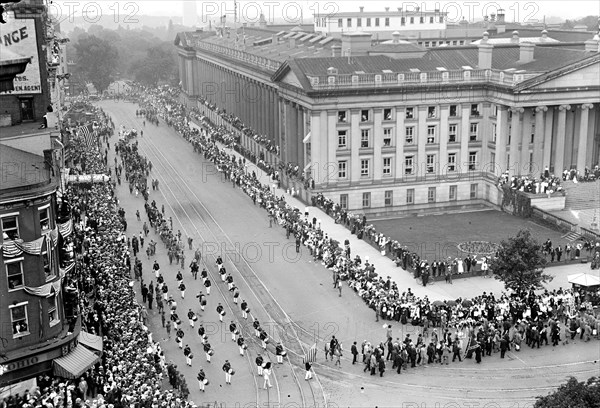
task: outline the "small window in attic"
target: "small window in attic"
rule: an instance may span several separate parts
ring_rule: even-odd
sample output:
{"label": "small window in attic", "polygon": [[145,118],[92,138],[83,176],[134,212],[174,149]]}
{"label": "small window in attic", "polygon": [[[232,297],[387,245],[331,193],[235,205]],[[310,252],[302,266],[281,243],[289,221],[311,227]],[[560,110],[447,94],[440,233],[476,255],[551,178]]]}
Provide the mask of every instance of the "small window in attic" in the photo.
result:
{"label": "small window in attic", "polygon": [[394,72],[391,70],[385,69],[381,71],[385,74],[391,74]]}
{"label": "small window in attic", "polygon": [[410,72],[416,73],[420,72],[420,69],[416,68],[412,68],[411,67]]}

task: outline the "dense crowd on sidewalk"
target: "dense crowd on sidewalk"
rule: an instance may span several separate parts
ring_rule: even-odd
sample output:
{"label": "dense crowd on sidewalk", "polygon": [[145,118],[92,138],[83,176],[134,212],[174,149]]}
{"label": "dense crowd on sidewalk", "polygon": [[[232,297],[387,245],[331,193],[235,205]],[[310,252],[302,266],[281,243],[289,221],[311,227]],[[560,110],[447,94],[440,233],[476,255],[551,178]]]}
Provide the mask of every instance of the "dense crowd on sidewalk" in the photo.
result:
{"label": "dense crowd on sidewalk", "polygon": [[[373,264],[359,256],[352,257],[348,241],[342,245],[331,238],[322,229],[317,219],[308,219],[307,214],[287,204],[284,197],[276,196],[271,186],[262,184],[254,172],[246,172],[245,160],[237,158],[218,145],[220,135],[212,133],[210,123],[200,131],[190,130],[186,125],[185,110],[182,106],[179,126],[180,132],[194,147],[195,151],[214,163],[224,178],[243,190],[255,204],[265,208],[270,219],[285,228],[287,237],[295,240],[297,252],[302,244],[307,246],[315,260],[320,262],[332,272],[334,288],[339,288],[341,296],[341,281],[346,280],[351,288],[374,310],[377,319],[421,326],[425,336],[432,336],[433,328],[444,333],[444,338],[437,334],[449,348],[458,340],[469,351],[477,353],[478,347],[487,354],[487,347],[501,344],[506,341],[508,347],[520,348],[522,342],[537,344],[541,332],[547,333],[554,341],[563,341],[568,337],[578,336],[586,340],[597,337],[600,323],[589,303],[577,291],[562,289],[536,294],[532,291],[521,293],[494,295],[485,293],[471,299],[460,299],[442,302],[414,296],[409,288],[399,288],[390,279],[378,275]],[[166,106],[174,106],[178,102],[163,98],[160,103],[155,94],[151,93],[145,103],[155,103],[154,107],[160,112]],[[416,349],[418,342],[407,341]]]}
{"label": "dense crowd on sidewalk", "polygon": [[[173,371],[173,365],[165,361],[165,357],[159,343],[152,339],[152,335],[145,323],[146,309],[136,301],[131,278],[131,265],[125,230],[124,213],[115,195],[115,186],[111,183],[98,183],[90,186],[70,185],[61,198],[69,209],[74,225],[73,239],[65,242],[65,246],[74,250],[76,265],[65,278],[66,288],[79,293],[79,303],[78,312],[82,320],[82,328],[103,337],[103,351],[101,359],[77,381],[45,376],[38,378],[38,388],[0,403],[0,407],[32,407],[115,408],[135,406],[142,407],[195,407],[193,403],[186,400],[187,394],[180,389],[166,390],[162,378]],[[102,151],[95,147],[86,146],[82,140],[72,138],[69,145],[73,174],[88,173],[104,174],[108,172],[107,160]],[[109,120],[100,126],[111,126]]]}

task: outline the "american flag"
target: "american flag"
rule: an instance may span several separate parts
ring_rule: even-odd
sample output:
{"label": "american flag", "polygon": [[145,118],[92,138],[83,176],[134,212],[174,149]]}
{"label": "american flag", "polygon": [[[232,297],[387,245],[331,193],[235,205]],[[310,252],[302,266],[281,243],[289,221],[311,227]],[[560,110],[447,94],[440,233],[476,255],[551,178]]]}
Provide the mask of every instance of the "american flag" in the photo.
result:
{"label": "american flag", "polygon": [[317,358],[317,345],[315,342],[308,351],[304,358],[305,362],[313,363],[316,362]]}
{"label": "american flag", "polygon": [[92,148],[95,144],[96,140],[96,134],[94,130],[93,132],[93,126],[91,123],[77,128],[77,136],[85,141],[86,145],[88,148]]}

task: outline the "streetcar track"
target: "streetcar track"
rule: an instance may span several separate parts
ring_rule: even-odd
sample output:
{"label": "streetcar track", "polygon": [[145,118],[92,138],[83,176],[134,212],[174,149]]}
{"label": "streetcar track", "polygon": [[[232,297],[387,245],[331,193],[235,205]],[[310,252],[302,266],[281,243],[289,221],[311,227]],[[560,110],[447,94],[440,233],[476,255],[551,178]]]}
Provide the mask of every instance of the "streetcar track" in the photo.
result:
{"label": "streetcar track", "polygon": [[[291,322],[291,320],[277,301],[253,270],[244,257],[241,257],[252,274],[250,276],[260,283],[252,286],[246,279],[248,276],[243,273],[239,266],[234,263],[229,255],[227,255],[233,265],[240,275],[246,282],[251,291],[260,304],[264,303],[259,300],[255,291],[255,289],[266,293],[266,297],[269,298],[277,305],[283,317],[278,320],[272,318],[273,313],[269,313],[263,305],[263,308],[269,317],[275,322],[285,327],[285,321]],[[231,240],[198,197],[190,188],[187,182],[181,177],[176,169],[169,163],[169,165],[174,173],[183,183],[187,189],[196,199],[199,205],[203,207],[206,214],[221,232],[221,238],[225,238],[224,242],[228,241],[232,244]],[[200,217],[211,235],[215,238],[219,238],[215,232],[215,230],[210,228],[207,221],[202,217],[194,204],[190,205]],[[296,376],[294,376],[299,388],[303,402],[303,406],[306,406],[305,396],[299,381]],[[292,328],[302,354],[305,355],[301,340],[293,328]],[[167,163],[169,162],[152,141],[148,141],[152,146],[162,157]],[[309,381],[309,387],[313,396],[314,405],[318,405],[316,402],[316,397]],[[290,364],[292,363],[288,353],[287,359]],[[323,391],[323,397],[326,406],[326,398]],[[153,155],[158,158],[158,154],[153,151]],[[186,196],[186,194],[180,186],[181,192]],[[277,313],[277,311],[273,307],[273,312]],[[299,356],[302,356],[298,353],[293,353]],[[169,175],[170,179],[175,177]],[[280,321],[284,321],[283,325]],[[288,348],[288,351],[293,351]],[[165,167],[164,164],[160,163]],[[175,197],[174,192],[173,195]]]}

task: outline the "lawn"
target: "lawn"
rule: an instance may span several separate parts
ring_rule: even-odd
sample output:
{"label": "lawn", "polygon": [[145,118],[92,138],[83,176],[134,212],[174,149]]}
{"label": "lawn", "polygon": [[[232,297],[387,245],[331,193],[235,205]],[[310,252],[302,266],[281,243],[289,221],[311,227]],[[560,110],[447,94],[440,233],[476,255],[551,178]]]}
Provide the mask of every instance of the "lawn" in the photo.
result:
{"label": "lawn", "polygon": [[377,231],[398,241],[429,260],[460,256],[464,257],[465,253],[460,253],[456,247],[460,242],[475,241],[484,241],[496,243],[515,235],[521,229],[528,229],[537,240],[543,244],[549,237],[555,247],[560,244],[563,248],[567,241],[561,238],[562,233],[537,224],[530,219],[525,219],[507,214],[499,211],[490,210],[486,211],[464,213],[380,220],[371,222]]}

